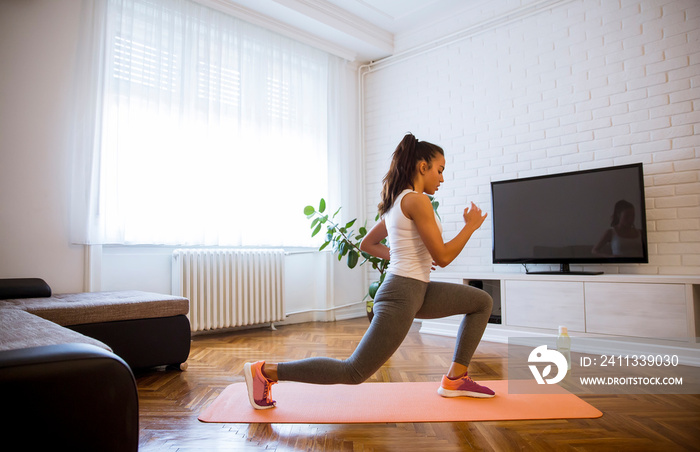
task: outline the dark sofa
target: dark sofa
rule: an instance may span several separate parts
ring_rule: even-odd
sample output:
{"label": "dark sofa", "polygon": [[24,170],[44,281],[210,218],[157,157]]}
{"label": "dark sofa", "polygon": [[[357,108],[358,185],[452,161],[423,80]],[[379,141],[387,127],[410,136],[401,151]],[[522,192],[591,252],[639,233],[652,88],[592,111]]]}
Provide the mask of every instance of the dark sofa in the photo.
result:
{"label": "dark sofa", "polygon": [[133,374],[124,361],[116,355],[100,347],[82,343],[69,343],[0,351],[0,398],[4,406],[3,436],[8,440],[8,444],[16,444],[19,450],[124,451],[134,451],[138,450],[139,426],[139,414],[137,389]]}
{"label": "dark sofa", "polygon": [[65,448],[69,450],[129,451],[138,449],[138,397],[134,371],[164,365],[185,367],[190,345],[190,325],[186,315],[189,309],[189,301],[182,297],[133,291],[52,295],[50,287],[40,278],[0,279],[0,397],[5,409],[3,424],[6,439],[26,450],[49,450]]}

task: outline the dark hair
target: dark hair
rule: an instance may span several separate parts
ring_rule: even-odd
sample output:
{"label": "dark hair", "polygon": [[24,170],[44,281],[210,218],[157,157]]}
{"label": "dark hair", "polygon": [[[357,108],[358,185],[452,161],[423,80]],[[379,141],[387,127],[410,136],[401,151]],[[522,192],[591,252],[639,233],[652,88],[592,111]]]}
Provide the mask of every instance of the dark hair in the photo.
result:
{"label": "dark hair", "polygon": [[400,193],[405,189],[410,187],[413,188],[413,181],[417,168],[417,162],[424,161],[431,165],[432,160],[438,153],[444,156],[444,152],[442,148],[431,143],[417,140],[413,134],[407,133],[397,147],[393,154],[391,164],[389,169],[383,180],[383,186],[381,196],[381,201],[378,206],[379,215],[382,216],[393,206],[394,202]]}
{"label": "dark hair", "polygon": [[629,209],[634,209],[634,205],[629,202],[625,200],[619,200],[614,207],[614,211],[612,217],[611,226],[615,226],[619,223],[622,212]]}

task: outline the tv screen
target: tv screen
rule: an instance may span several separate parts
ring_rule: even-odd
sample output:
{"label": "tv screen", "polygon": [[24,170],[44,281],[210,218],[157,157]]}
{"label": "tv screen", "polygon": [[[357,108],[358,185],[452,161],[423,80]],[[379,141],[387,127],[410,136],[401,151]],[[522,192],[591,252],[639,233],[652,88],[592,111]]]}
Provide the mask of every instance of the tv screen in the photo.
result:
{"label": "tv screen", "polygon": [[569,272],[568,264],[623,263],[648,263],[643,167],[641,163],[628,165],[527,178],[492,182],[493,263],[521,263],[560,264],[560,272]]}

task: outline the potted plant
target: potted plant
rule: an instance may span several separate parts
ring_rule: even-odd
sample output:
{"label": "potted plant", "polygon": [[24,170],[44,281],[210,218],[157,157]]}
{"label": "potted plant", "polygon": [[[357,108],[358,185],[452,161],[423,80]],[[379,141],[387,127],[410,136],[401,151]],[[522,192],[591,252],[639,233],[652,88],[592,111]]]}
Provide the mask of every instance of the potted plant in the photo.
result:
{"label": "potted plant", "polygon": [[320,252],[330,246],[339,261],[346,259],[346,264],[351,269],[369,262],[374,270],[379,271],[379,279],[370,284],[368,292],[365,296],[367,314],[370,322],[373,316],[373,300],[386,275],[389,261],[368,254],[360,250],[360,243],[368,232],[366,226],[359,227],[356,233],[352,228],[356,224],[356,218],[342,225],[334,220],[342,208],[338,208],[330,217],[326,212],[326,202],[322,197],[317,209],[310,205],[304,207],[304,214],[311,220],[312,237],[316,236],[325,228],[325,239],[319,250]]}
{"label": "potted plant", "polygon": [[[371,255],[360,250],[360,243],[367,233],[366,225],[360,227],[356,233],[352,228],[355,224],[357,219],[352,220],[343,225],[338,223],[334,220],[342,208],[338,208],[330,217],[326,212],[326,202],[322,197],[319,203],[318,210],[310,204],[304,208],[304,214],[311,220],[312,237],[316,236],[325,228],[325,239],[319,250],[320,252],[330,246],[332,250],[337,256],[338,260],[342,261],[345,257],[347,266],[352,269],[359,265],[361,266],[368,262],[372,265],[372,269],[379,271],[379,279],[370,284],[368,292],[365,296],[367,316],[372,321],[374,298],[385,278],[389,261]],[[431,202],[436,213],[439,203],[431,196]],[[374,220],[379,220],[378,215]],[[382,242],[387,244],[386,239]]]}

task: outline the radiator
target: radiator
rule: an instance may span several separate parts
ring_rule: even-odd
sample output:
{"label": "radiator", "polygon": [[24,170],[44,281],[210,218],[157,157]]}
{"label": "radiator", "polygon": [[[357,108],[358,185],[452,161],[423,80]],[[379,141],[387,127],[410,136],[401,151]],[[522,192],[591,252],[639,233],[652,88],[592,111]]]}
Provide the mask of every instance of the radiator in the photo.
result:
{"label": "radiator", "polygon": [[172,273],[172,294],[190,299],[189,316],[192,332],[276,322],[285,318],[284,299],[284,251],[276,249],[178,249],[173,252]]}

